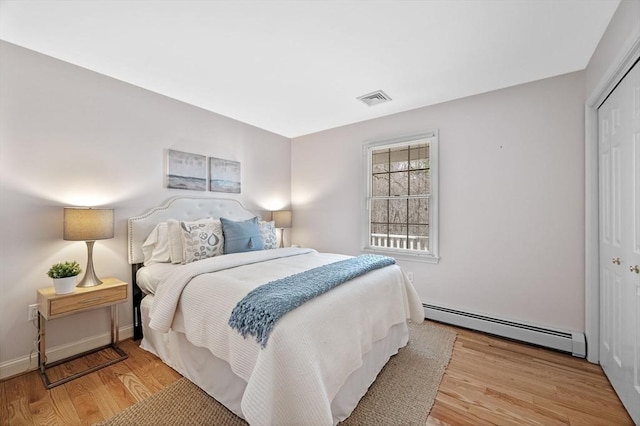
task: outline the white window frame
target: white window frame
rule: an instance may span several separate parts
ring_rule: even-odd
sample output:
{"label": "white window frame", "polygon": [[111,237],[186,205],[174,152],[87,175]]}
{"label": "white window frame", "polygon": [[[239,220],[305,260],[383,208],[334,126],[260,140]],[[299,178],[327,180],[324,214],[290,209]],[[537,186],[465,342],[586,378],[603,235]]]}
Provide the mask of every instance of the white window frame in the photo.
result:
{"label": "white window frame", "polygon": [[[363,191],[364,199],[362,213],[362,251],[372,253],[383,254],[399,258],[429,263],[438,263],[439,257],[438,215],[439,210],[438,203],[438,173],[439,167],[438,140],[438,129],[400,138],[365,142],[362,146],[363,169]],[[372,152],[379,149],[390,148],[426,142],[430,144],[430,178],[431,190],[429,198],[429,250],[417,250],[372,246],[370,241],[372,184]]]}

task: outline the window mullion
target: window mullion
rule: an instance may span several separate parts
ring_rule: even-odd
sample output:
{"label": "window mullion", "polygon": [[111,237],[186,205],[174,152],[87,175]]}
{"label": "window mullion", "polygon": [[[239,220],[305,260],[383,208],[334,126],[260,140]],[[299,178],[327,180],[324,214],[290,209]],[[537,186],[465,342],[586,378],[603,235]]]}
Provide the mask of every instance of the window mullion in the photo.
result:
{"label": "window mullion", "polygon": [[[410,162],[410,156],[411,148],[410,144],[407,148],[407,198],[411,193]],[[406,215],[405,219],[406,227],[406,231],[405,248],[409,250],[409,197],[406,200]]]}

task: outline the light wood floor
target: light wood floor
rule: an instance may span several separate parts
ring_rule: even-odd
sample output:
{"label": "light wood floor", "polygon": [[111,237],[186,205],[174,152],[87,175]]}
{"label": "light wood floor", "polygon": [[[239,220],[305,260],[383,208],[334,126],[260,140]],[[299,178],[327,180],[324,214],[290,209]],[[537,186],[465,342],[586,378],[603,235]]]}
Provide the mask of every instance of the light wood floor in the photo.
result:
{"label": "light wood floor", "polygon": [[[600,367],[571,356],[452,327],[458,334],[451,361],[441,384],[437,398],[427,422],[428,425],[482,425],[487,424],[512,425],[629,425],[633,424],[604,375]],[[90,424],[108,418],[176,381],[180,376],[154,356],[140,349],[137,343],[127,339],[120,346],[130,355],[127,360],[47,391],[37,373],[33,372],[0,382],[0,425],[63,425]],[[94,355],[92,359],[81,359],[64,368],[68,372],[99,360],[101,355]]]}

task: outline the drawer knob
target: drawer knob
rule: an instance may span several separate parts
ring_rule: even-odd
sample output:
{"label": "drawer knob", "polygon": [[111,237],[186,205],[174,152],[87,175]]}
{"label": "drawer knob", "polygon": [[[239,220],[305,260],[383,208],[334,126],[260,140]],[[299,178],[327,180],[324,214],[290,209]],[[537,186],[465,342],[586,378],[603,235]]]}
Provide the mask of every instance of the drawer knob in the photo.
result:
{"label": "drawer knob", "polygon": [[81,304],[85,304],[99,301],[103,299],[105,297],[103,296],[99,296],[101,297],[97,297],[90,299],[80,301]]}

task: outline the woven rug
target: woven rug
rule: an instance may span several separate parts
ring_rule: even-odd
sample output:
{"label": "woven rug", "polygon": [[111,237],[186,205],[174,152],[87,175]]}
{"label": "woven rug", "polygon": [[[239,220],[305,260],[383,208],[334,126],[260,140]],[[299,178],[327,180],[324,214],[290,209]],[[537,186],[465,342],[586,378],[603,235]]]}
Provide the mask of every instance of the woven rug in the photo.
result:
{"label": "woven rug", "polygon": [[[438,388],[451,356],[455,339],[455,332],[433,323],[427,321],[419,325],[410,324],[410,343],[389,360],[349,418],[339,425],[424,425],[435,400]],[[103,426],[148,425],[191,425],[246,426],[246,422],[236,416],[210,396],[183,377],[175,383],[98,425]]]}

